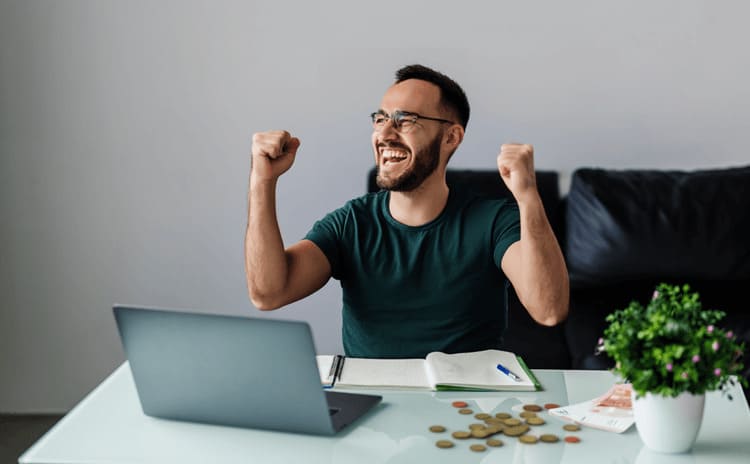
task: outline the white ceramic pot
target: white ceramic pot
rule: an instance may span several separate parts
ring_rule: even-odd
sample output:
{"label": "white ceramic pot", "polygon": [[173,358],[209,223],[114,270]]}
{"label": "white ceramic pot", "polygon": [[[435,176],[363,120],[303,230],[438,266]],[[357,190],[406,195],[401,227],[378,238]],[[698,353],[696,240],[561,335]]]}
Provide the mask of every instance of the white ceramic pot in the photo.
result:
{"label": "white ceramic pot", "polygon": [[685,392],[674,398],[648,394],[633,401],[633,410],[635,422],[640,438],[649,449],[663,453],[682,453],[690,450],[698,434],[702,420],[705,401],[705,395],[693,395]]}

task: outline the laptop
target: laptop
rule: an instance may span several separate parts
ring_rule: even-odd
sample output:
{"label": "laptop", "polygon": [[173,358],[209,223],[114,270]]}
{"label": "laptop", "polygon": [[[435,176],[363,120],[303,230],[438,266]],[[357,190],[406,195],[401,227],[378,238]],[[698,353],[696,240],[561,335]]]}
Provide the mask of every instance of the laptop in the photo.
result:
{"label": "laptop", "polygon": [[147,415],[163,419],[321,435],[333,435],[364,414],[382,400],[381,396],[324,391],[316,361],[311,329],[306,322],[194,313],[172,310],[115,305],[113,309],[123,347],[129,363],[143,412]]}

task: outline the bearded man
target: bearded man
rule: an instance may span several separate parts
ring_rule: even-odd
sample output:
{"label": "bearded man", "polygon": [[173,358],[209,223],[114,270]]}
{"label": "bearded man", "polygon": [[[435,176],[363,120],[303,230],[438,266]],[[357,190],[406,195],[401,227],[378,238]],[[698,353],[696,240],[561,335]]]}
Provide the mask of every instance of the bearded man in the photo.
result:
{"label": "bearded man", "polygon": [[568,277],[562,253],[547,219],[536,187],[532,145],[503,144],[497,157],[498,182],[505,182],[515,201],[487,198],[469,191],[450,189],[446,182],[447,163],[463,140],[471,109],[462,87],[444,74],[420,65],[409,65],[397,71],[395,83],[388,88],[372,118],[372,144],[377,171],[377,185],[383,190],[351,200],[316,223],[304,239],[285,249],[276,219],[275,191],[278,178],[292,166],[301,141],[286,131],[254,133],[248,203],[248,225],[245,240],[246,274],[250,299],[259,310],[277,309],[318,291],[331,277],[340,281],[343,293],[343,343],[347,357],[420,358],[433,351],[452,353],[501,348],[507,317],[507,284],[512,284],[520,300],[533,319],[544,325],[552,326],[567,318],[569,289]]}

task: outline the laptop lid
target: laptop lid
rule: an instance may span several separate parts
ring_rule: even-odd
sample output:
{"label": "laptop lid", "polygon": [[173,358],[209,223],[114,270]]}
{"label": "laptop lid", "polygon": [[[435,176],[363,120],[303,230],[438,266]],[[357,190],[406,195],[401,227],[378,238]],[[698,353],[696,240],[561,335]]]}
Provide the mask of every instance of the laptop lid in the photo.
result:
{"label": "laptop lid", "polygon": [[167,419],[315,434],[330,435],[363,414],[382,398],[372,395],[335,394],[336,405],[330,407],[321,385],[310,326],[304,322],[197,313],[116,305],[113,309],[120,335],[144,414]]}

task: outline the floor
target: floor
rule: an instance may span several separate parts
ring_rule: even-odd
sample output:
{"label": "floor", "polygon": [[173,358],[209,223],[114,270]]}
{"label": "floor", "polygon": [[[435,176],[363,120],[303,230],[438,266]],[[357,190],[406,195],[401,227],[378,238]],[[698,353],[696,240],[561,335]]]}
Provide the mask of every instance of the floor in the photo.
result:
{"label": "floor", "polygon": [[60,419],[63,415],[24,415],[0,414],[0,464],[6,464],[17,463],[19,456],[25,451]]}

